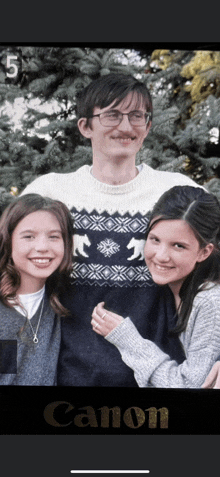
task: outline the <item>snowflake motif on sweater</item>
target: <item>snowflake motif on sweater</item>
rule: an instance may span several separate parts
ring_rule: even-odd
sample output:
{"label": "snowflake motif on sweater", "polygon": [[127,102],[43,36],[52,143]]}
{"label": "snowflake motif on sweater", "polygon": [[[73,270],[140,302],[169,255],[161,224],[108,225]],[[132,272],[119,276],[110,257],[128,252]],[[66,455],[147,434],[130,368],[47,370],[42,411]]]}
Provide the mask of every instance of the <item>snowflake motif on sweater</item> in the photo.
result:
{"label": "snowflake motif on sweater", "polygon": [[81,213],[72,209],[71,211],[74,218],[75,228],[76,232],[74,236],[74,249],[75,261],[72,273],[72,277],[76,283],[86,283],[91,285],[98,284],[102,286],[107,284],[111,286],[114,285],[130,287],[133,286],[148,286],[152,284],[151,276],[145,263],[143,251],[144,245],[144,234],[146,230],[149,218],[138,213],[133,218],[127,213],[123,217],[116,213],[110,216],[105,210],[101,215],[94,212],[89,214],[84,208]]}
{"label": "snowflake motif on sweater", "polygon": [[105,240],[100,242],[97,246],[97,249],[106,257],[110,257],[118,251],[120,250],[120,245],[119,245],[112,240],[110,239],[105,239]]}

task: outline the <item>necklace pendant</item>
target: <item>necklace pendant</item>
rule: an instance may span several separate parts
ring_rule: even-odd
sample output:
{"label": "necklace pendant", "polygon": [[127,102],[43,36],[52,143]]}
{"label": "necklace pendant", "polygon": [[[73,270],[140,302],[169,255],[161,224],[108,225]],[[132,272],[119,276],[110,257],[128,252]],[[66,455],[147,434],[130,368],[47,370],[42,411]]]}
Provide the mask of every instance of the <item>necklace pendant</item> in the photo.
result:
{"label": "necklace pendant", "polygon": [[27,317],[28,321],[32,331],[33,335],[33,341],[36,345],[37,344],[39,340],[38,341],[37,334],[40,323],[42,315],[44,303],[44,299],[43,297],[41,308],[40,314],[37,326],[35,332],[34,330],[30,319],[28,319],[28,314]]}

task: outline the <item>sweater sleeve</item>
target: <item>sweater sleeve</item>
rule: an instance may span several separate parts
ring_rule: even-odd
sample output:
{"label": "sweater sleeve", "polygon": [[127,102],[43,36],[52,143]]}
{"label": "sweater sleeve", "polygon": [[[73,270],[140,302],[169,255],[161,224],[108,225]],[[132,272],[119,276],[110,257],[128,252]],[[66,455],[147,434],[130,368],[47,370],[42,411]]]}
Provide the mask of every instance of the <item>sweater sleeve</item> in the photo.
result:
{"label": "sweater sleeve", "polygon": [[189,330],[185,332],[186,359],[180,365],[163,352],[152,342],[143,338],[139,333],[130,318],[126,318],[119,326],[106,336],[106,339],[117,347],[121,355],[123,361],[134,371],[134,376],[140,388],[150,386],[166,388],[200,388],[213,365],[220,355],[220,297],[212,296],[208,299],[198,299],[197,303],[194,307],[190,316]]}

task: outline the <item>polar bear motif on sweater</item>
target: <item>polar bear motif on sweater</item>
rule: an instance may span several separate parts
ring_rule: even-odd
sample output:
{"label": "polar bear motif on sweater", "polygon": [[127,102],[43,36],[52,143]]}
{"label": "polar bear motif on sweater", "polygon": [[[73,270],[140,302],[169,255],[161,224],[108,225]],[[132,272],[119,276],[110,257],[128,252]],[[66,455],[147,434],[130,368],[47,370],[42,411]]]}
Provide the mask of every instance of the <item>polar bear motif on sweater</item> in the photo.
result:
{"label": "polar bear motif on sweater", "polygon": [[91,243],[87,235],[86,234],[81,236],[82,235],[74,234],[74,240],[73,238],[74,248],[74,255],[80,255],[86,257],[90,256],[84,251],[84,245],[89,246],[91,245]]}
{"label": "polar bear motif on sweater", "polygon": [[134,248],[134,253],[126,260],[131,260],[135,259],[139,257],[139,260],[143,260],[144,258],[144,248],[145,240],[143,239],[136,239],[133,237],[130,241],[127,246],[128,249]]}

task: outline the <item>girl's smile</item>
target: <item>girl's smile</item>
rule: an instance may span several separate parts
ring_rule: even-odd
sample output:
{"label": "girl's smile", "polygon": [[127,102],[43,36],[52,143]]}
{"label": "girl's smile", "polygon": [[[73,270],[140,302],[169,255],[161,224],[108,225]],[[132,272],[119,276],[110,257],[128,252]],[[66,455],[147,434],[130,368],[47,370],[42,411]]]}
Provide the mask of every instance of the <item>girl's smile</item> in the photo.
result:
{"label": "girl's smile", "polygon": [[54,258],[29,258],[29,259],[33,264],[37,266],[37,267],[44,268],[50,265],[50,264],[53,259]]}

